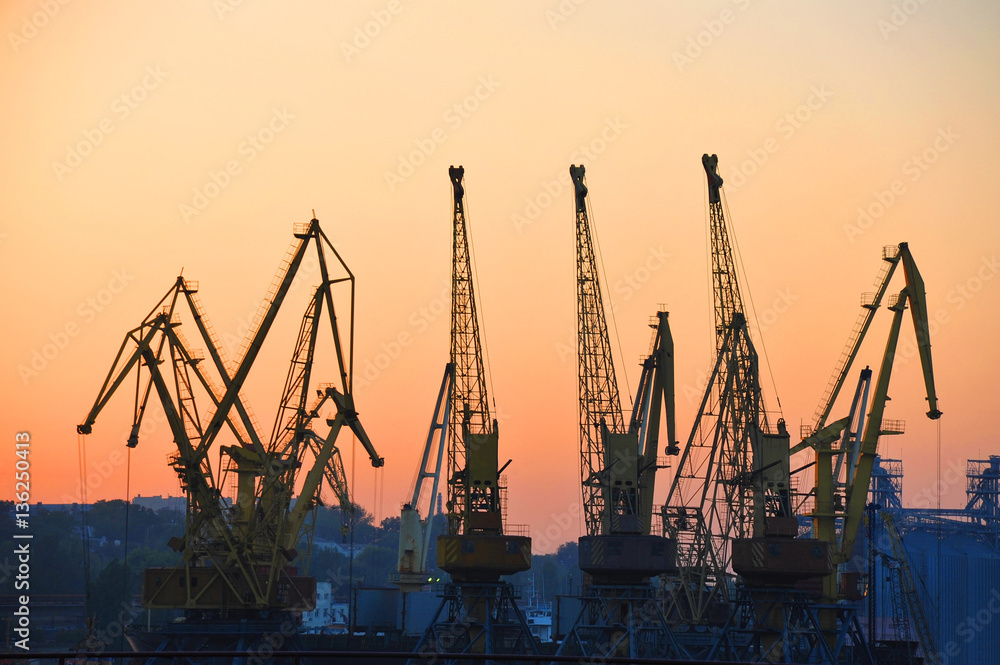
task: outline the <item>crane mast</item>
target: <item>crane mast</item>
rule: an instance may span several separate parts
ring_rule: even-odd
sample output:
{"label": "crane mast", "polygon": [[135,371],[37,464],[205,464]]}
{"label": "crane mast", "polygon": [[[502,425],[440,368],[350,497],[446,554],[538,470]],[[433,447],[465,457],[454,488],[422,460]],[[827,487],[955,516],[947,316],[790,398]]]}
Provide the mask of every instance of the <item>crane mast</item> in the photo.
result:
{"label": "crane mast", "polygon": [[449,533],[456,534],[487,529],[502,534],[502,523],[494,521],[487,527],[481,523],[470,524],[470,513],[501,515],[498,481],[487,478],[471,480],[467,477],[470,466],[467,451],[470,436],[496,450],[497,428],[490,412],[478,315],[474,289],[474,277],[464,205],[464,168],[460,166],[448,169],[453,189],[453,234],[451,344],[450,361],[454,366],[455,376],[448,436],[449,510]]}
{"label": "crane mast", "polygon": [[447,443],[447,435],[451,412],[452,394],[454,383],[454,365],[447,363],[445,369],[427,436],[424,445],[410,501],[401,507],[399,551],[396,582],[404,592],[416,591],[428,583],[428,554],[439,491],[438,487]]}
{"label": "crane mast", "polygon": [[655,471],[662,467],[657,458],[661,414],[667,413],[667,453],[674,454],[674,350],[667,312],[661,310],[650,324],[654,331],[649,354],[644,360],[636,398],[628,422],[624,419],[617,387],[599,277],[599,266],[588,212],[584,165],[569,168],[575,194],[576,258],[579,380],[579,426],[583,504],[587,533],[578,539],[578,566],[585,574],[580,613],[561,643],[557,655],[578,656],[594,661],[613,655],[627,655],[639,658],[678,658],[690,655],[677,644],[655,599],[649,577],[676,571],[674,542],[651,532]]}
{"label": "crane mast", "polygon": [[[488,654],[537,653],[537,648],[517,603],[512,586],[500,578],[531,568],[531,538],[508,531],[504,523],[501,472],[498,445],[498,425],[490,413],[480,329],[474,293],[474,276],[465,210],[464,167],[449,167],[452,190],[452,295],[451,354],[449,369],[439,395],[438,415],[445,389],[450,385],[450,414],[445,410],[443,416],[448,428],[448,532],[437,537],[437,566],[452,578],[442,589],[441,604],[417,646],[416,654],[442,654],[441,662],[449,665],[454,662],[446,654]],[[422,464],[424,470],[434,428],[433,422]]]}
{"label": "crane mast", "polygon": [[575,206],[577,273],[577,312],[579,375],[579,418],[583,501],[587,532],[591,536],[610,534],[612,530],[608,510],[610,506],[606,489],[606,459],[605,440],[609,434],[624,434],[624,425],[599,277],[599,269],[587,211],[587,188],[583,180],[585,171],[583,165],[569,167],[575,187]]}
{"label": "crane mast", "polygon": [[665,533],[677,539],[680,574],[668,584],[681,617],[697,622],[704,620],[715,596],[729,597],[727,580],[732,576],[733,542],[764,536],[769,519],[785,519],[782,532],[793,536],[789,474],[789,437],[783,420],[778,419],[775,432],[770,425],[761,389],[759,358],[750,336],[723,204],[717,156],[705,154],[702,158],[708,189],[711,264],[715,327],[715,362],[689,439],[681,454],[663,510]]}

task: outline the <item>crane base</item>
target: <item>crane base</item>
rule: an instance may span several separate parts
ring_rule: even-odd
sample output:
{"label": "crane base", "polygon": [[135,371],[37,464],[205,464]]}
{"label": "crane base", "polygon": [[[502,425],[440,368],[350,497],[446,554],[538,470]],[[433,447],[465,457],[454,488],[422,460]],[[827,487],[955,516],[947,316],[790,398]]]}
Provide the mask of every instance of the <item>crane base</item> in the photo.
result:
{"label": "crane base", "polygon": [[446,571],[455,582],[497,582],[501,576],[529,570],[531,566],[531,537],[482,534],[440,535],[437,540],[437,563],[439,568]]}
{"label": "crane base", "polygon": [[834,570],[832,546],[830,542],[813,539],[782,537],[765,537],[734,540],[732,547],[733,570],[744,578],[751,586],[792,587],[805,579],[828,576]]}
{"label": "crane base", "polygon": [[[247,588],[242,594],[235,593],[218,568],[207,566],[189,568],[148,568],[143,571],[142,602],[144,608],[154,609],[222,610],[233,611],[245,610],[256,611],[265,610],[280,611],[312,611],[316,604],[316,581],[314,577],[296,575],[294,567],[280,572],[282,584],[274,585],[280,589],[274,598],[269,598],[264,606],[247,600],[253,597]],[[260,570],[257,574],[259,587],[266,588],[268,577],[267,570]],[[231,578],[240,587],[242,581],[234,574]]]}
{"label": "crane base", "polygon": [[676,555],[676,544],[674,540],[658,536],[638,535],[599,535],[597,536],[584,536],[579,539],[578,561],[580,569],[591,576],[595,584],[639,584],[651,576],[677,572]]}

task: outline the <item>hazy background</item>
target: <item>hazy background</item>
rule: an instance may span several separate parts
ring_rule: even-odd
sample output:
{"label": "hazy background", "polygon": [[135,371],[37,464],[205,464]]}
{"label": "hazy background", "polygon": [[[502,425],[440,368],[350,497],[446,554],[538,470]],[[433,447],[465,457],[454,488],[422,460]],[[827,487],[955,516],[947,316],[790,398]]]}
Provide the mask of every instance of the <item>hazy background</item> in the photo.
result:
{"label": "hazy background", "polygon": [[[232,357],[291,239],[291,227],[315,214],[357,277],[356,401],[363,421],[385,463],[380,490],[361,448],[352,481],[356,499],[379,518],[396,514],[413,475],[448,351],[451,197],[447,166],[463,163],[486,335],[510,490],[510,522],[530,524],[539,551],[549,551],[581,530],[575,342],[573,203],[565,173],[570,163],[584,163],[624,360],[616,358],[622,394],[634,389],[657,304],[668,305],[677,352],[678,434],[686,440],[713,348],[702,153],[716,152],[774,383],[766,392],[795,432],[810,421],[859,309],[859,293],[872,290],[883,246],[908,240],[926,281],[930,311],[941,319],[932,334],[940,408],[943,505],[963,504],[965,460],[1000,453],[995,421],[1000,354],[994,341],[1000,298],[995,164],[1000,145],[1000,6],[991,3],[795,2],[354,2],[71,2],[6,0],[0,7],[0,83],[6,95],[0,109],[0,263],[3,267],[1,475],[11,483],[15,431],[31,432],[32,501],[74,501],[80,481],[76,436],[126,331],[136,326],[180,273],[201,283],[201,299]],[[882,442],[881,453],[904,459],[906,503],[935,505],[937,426],[926,419],[919,362],[897,360],[886,417],[908,420],[908,433]],[[132,395],[125,389],[99,419],[87,444],[90,500],[126,497],[123,434],[129,427]],[[306,290],[278,321],[245,392],[269,432]],[[177,494],[179,483],[164,458],[174,449],[166,425],[159,425],[132,452],[131,495]],[[878,367],[889,317],[883,312],[860,362]],[[912,326],[906,321],[903,348],[912,348]],[[351,441],[340,439],[350,469]]]}

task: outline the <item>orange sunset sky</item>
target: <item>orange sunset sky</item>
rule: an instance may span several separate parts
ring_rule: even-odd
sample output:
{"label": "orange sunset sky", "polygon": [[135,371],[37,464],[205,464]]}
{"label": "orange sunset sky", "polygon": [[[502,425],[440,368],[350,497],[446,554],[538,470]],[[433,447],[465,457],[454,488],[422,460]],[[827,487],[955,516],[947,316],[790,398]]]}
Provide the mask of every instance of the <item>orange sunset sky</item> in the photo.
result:
{"label": "orange sunset sky", "polygon": [[[531,525],[536,551],[548,551],[580,534],[573,205],[566,172],[570,163],[584,163],[623,357],[616,358],[621,392],[634,390],[657,304],[667,304],[676,347],[678,435],[687,439],[713,347],[707,244],[707,200],[701,154],[716,152],[757,318],[753,328],[770,364],[766,396],[796,432],[811,418],[859,310],[859,293],[872,290],[883,246],[908,241],[926,282],[938,393],[944,507],[963,506],[965,460],[1000,453],[995,424],[1000,357],[994,337],[1000,318],[1000,238],[995,191],[1000,139],[1000,4],[970,2],[761,2],[746,0],[677,3],[573,1],[475,3],[384,0],[351,3],[240,1],[103,2],[7,0],[0,5],[0,82],[6,95],[0,109],[0,261],[3,273],[1,472],[4,498],[13,495],[14,432],[31,432],[31,501],[75,501],[80,480],[75,427],[89,411],[126,331],[136,326],[180,273],[201,283],[200,297],[232,357],[299,223],[315,214],[357,278],[356,402],[367,430],[386,464],[378,479],[358,446],[354,498],[379,518],[395,514],[408,492],[448,352],[451,206],[448,165],[465,165],[468,208],[504,461],[509,457],[509,521]],[[907,420],[907,434],[882,441],[880,452],[905,461],[905,503],[935,505],[937,425],[926,419],[919,363],[911,353],[897,361],[886,417]],[[126,498],[125,433],[133,397],[124,389],[100,417],[86,443],[91,500]],[[244,391],[266,430],[270,429],[307,290],[298,289],[276,325]],[[177,495],[178,481],[164,460],[173,449],[167,426],[153,423],[131,456],[131,495]],[[889,317],[881,313],[856,368],[879,363]],[[914,334],[907,319],[901,345],[912,350]],[[349,470],[352,442],[340,439]]]}

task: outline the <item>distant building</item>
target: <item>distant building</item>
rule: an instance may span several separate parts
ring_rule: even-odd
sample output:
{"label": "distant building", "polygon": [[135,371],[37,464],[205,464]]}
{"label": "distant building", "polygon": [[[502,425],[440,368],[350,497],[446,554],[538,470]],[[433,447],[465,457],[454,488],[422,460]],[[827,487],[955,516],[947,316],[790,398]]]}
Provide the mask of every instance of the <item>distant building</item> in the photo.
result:
{"label": "distant building", "polygon": [[[335,540],[323,540],[316,537],[313,541],[313,549],[319,549],[334,550],[345,556],[350,556],[352,548],[351,544],[338,542]],[[353,548],[354,556],[357,557],[367,546],[367,544],[359,543],[354,543]]]}
{"label": "distant building", "polygon": [[342,632],[346,630],[347,620],[347,611],[348,607],[346,603],[334,603],[331,583],[319,581],[317,585],[317,597],[315,610],[302,613],[302,630],[306,632]]}
{"label": "distant building", "polygon": [[[904,508],[902,501],[903,468],[901,460],[875,458],[868,501],[893,514],[923,613],[927,619],[936,651],[945,655],[948,665],[974,665],[995,661],[1000,648],[1000,633],[993,624],[1000,602],[1000,455],[984,460],[968,460],[966,472],[967,506],[960,509]],[[889,555],[892,548],[881,519],[875,519],[871,530],[873,543],[866,542],[860,553],[871,556],[873,574],[869,580],[868,597],[862,605],[862,624],[866,623],[869,602],[875,606],[875,628],[883,639],[903,639],[898,630],[908,633],[911,640],[918,638],[908,615],[896,617],[905,604],[898,572],[899,563]],[[868,541],[863,532],[858,539]]]}
{"label": "distant building", "polygon": [[181,512],[185,510],[185,497],[159,496],[144,497],[141,495],[136,495],[132,502],[134,505],[138,505],[155,511],[166,510]]}

